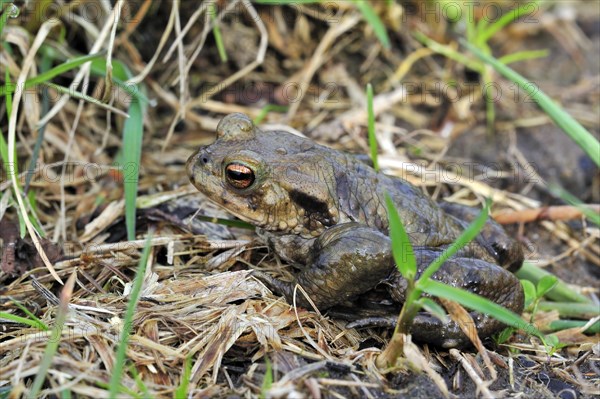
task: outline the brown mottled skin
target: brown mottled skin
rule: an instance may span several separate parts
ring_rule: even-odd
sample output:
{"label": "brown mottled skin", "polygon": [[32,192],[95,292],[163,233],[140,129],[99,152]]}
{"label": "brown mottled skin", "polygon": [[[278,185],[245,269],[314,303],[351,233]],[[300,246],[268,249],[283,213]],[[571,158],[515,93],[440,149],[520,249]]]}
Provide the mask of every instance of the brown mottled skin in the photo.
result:
{"label": "brown mottled skin", "polygon": [[[187,161],[187,172],[192,183],[211,200],[240,218],[258,227],[259,234],[282,258],[302,267],[293,283],[284,282],[258,272],[259,278],[284,295],[291,304],[295,284],[301,285],[319,309],[326,309],[335,306],[348,306],[362,294],[385,286],[388,297],[397,303],[403,302],[407,284],[394,265],[388,233],[388,219],[384,199],[385,191],[390,194],[409,235],[417,258],[419,273],[457,238],[478,212],[474,209],[448,203],[437,204],[408,182],[379,173],[353,156],[315,143],[311,140],[280,131],[260,131],[244,114],[229,114],[218,124],[216,142],[198,149]],[[476,239],[445,263],[433,277],[437,280],[479,294],[518,313],[523,309],[523,292],[519,280],[511,273],[521,266],[523,254],[519,245],[507,236],[500,226],[490,220]],[[455,322],[444,323],[426,313],[420,313],[413,322],[412,333],[415,339],[446,347],[463,345],[468,341]],[[502,324],[487,316],[472,312],[479,336],[485,337],[502,329]],[[309,306],[301,294],[296,299],[301,306]]]}

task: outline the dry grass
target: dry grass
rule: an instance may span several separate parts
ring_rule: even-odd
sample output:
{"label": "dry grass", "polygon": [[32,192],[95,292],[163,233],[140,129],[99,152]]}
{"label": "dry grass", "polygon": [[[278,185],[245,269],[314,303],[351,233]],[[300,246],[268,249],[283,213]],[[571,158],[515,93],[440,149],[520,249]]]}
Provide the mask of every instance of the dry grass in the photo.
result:
{"label": "dry grass", "polygon": [[[544,238],[548,244],[528,253],[529,258],[559,269],[567,259],[596,271],[600,263],[599,229],[570,214],[571,223],[554,218],[528,224],[548,202],[545,180],[528,167],[528,158],[516,144],[521,128],[547,127],[548,121],[533,104],[517,103],[507,97],[498,102],[497,134],[509,141],[503,164],[493,164],[497,179],[484,179],[480,168],[467,178],[450,167],[459,156],[447,157],[451,142],[470,132],[482,133],[485,125],[485,107],[478,89],[460,92],[448,84],[445,94],[422,88],[455,79],[464,88],[470,79],[464,68],[423,48],[409,33],[418,30],[439,41],[452,43],[445,20],[433,21],[415,7],[374,3],[392,39],[392,50],[385,50],[353,4],[343,2],[332,9],[325,5],[261,6],[245,1],[217,2],[219,12],[211,18],[208,3],[134,1],[117,1],[112,10],[107,2],[57,2],[52,9],[30,2],[17,20],[10,20],[1,35],[10,46],[0,47],[0,65],[17,85],[40,71],[41,45],[67,58],[107,50],[104,60],[120,60],[133,72],[130,82],[142,85],[150,103],[145,119],[140,170],[136,242],[125,239],[123,180],[130,176],[118,167],[124,118],[110,109],[126,111],[130,97],[108,79],[92,74],[88,65],[54,78],[54,82],[95,97],[113,108],[76,100],[49,88],[50,101],[46,109],[40,91],[16,91],[10,118],[4,98],[0,104],[0,126],[5,135],[13,131],[20,176],[11,183],[4,171],[0,184],[0,220],[3,255],[0,276],[0,311],[25,316],[18,303],[50,327],[54,325],[62,286],[56,282],[77,274],[61,336],[2,319],[0,327],[0,397],[26,397],[49,340],[61,339],[41,394],[50,397],[69,391],[83,397],[105,398],[135,270],[148,233],[153,232],[151,253],[127,351],[127,366],[122,380],[124,396],[172,397],[180,384],[186,358],[191,359],[191,397],[258,396],[266,371],[264,357],[272,359],[274,380],[268,394],[274,397],[377,397],[381,395],[439,396],[444,395],[495,397],[519,393],[551,398],[559,392],[537,376],[587,395],[598,394],[598,336],[584,336],[580,330],[565,330],[559,338],[569,346],[552,354],[522,333],[509,346],[490,352],[492,366],[467,351],[449,353],[408,343],[401,368],[388,375],[375,367],[375,359],[392,332],[383,329],[347,330],[343,323],[311,311],[292,308],[251,276],[250,267],[291,275],[289,270],[250,231],[193,220],[195,210],[212,217],[231,218],[199,197],[186,178],[182,165],[196,145],[211,142],[217,122],[225,113],[242,112],[257,118],[268,103],[287,106],[287,112],[268,112],[265,122],[272,126],[285,124],[333,147],[367,154],[365,85],[374,84],[380,164],[387,173],[399,175],[428,191],[433,197],[478,206],[491,196],[495,212],[512,213],[511,222],[521,222],[516,235],[527,245]],[[558,54],[567,53],[583,71],[588,63],[585,52],[599,40],[598,34],[591,42],[575,21],[586,14],[586,4],[566,2],[577,18],[563,18],[560,8],[543,11],[538,24],[515,23],[494,42],[503,54],[528,47],[527,36],[546,35],[559,39]],[[11,191],[16,183],[23,187],[36,141],[44,133],[29,191],[35,199],[34,212],[46,236],[39,241],[49,260],[36,258],[34,224],[26,226],[31,238],[20,238],[17,212],[27,213],[28,204]],[[589,90],[584,76],[569,85],[570,109],[597,135],[598,86]],[[583,276],[575,289],[595,296],[597,279]],[[220,61],[212,26],[218,24],[229,61]],[[541,80],[540,84],[553,95],[560,91],[553,80]],[[538,312],[539,325],[557,317],[553,312]],[[525,171],[530,180],[514,185],[510,177]],[[587,202],[600,202],[593,190]],[[45,18],[57,12],[61,19]]]}

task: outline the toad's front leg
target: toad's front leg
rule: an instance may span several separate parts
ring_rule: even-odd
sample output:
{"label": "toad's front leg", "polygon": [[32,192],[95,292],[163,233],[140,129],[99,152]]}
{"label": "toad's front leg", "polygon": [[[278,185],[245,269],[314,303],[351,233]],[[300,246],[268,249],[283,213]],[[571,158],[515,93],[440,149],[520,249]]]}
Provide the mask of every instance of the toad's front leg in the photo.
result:
{"label": "toad's front leg", "polygon": [[[328,229],[317,239],[313,245],[308,267],[300,272],[292,283],[280,281],[262,273],[254,274],[261,280],[277,291],[285,296],[289,303],[293,303],[294,288],[297,284],[302,287],[308,296],[319,309],[323,310],[338,304],[342,304],[371,289],[390,276],[394,269],[393,257],[391,251],[391,241],[386,235],[367,226],[356,223],[345,223]],[[303,295],[297,295],[296,301],[300,306],[309,307],[309,303]]]}

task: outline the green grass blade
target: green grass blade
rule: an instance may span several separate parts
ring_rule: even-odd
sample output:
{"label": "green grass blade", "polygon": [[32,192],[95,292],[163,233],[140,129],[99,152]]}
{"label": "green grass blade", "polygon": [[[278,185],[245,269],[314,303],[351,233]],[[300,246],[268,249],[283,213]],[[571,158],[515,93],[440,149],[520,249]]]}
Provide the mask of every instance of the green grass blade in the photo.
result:
{"label": "green grass blade", "polygon": [[413,280],[416,274],[417,268],[416,260],[411,243],[392,200],[387,192],[385,196],[386,206],[388,211],[389,227],[389,233],[392,244],[392,252],[396,266],[404,278],[408,280]]}
{"label": "green grass blade", "polygon": [[264,399],[267,397],[267,394],[272,385],[273,381],[273,375],[271,363],[268,358],[265,357],[265,364],[266,368],[265,373],[261,387],[261,390],[259,398]]}
{"label": "green grass blade", "polygon": [[524,280],[520,280],[521,284],[523,288],[525,298],[524,303],[524,308],[527,309],[537,298],[537,291],[536,287],[531,281],[522,279]]}
{"label": "green grass blade", "polygon": [[264,119],[269,112],[287,112],[287,111],[289,107],[287,106],[272,104],[267,104],[262,108],[257,116],[252,120],[255,125],[259,125]]}
{"label": "green grass blade", "polygon": [[124,187],[125,195],[125,211],[127,235],[129,240],[135,240],[136,208],[137,193],[141,159],[141,150],[143,134],[143,122],[144,108],[141,102],[132,97],[129,112],[129,118],[125,121],[123,129],[123,157],[124,161],[123,170]]}
{"label": "green grass blade", "polygon": [[[7,174],[10,173],[8,169],[10,167],[8,164],[8,146],[6,141],[2,130],[0,126],[0,159],[5,164],[1,165],[6,169]],[[16,160],[16,155],[15,158]]]}
{"label": "green grass blade", "polygon": [[43,331],[47,331],[48,329],[46,325],[36,320],[33,320],[19,316],[9,313],[4,312],[0,312],[0,319],[9,320],[13,322],[23,324],[39,329]]}
{"label": "green grass blade", "polygon": [[[572,328],[579,328],[583,327],[588,323],[587,321],[573,320],[554,320],[549,323],[549,329],[552,331],[558,331],[567,329]],[[585,333],[592,334],[596,334],[600,333],[600,321],[596,321],[583,332]]]}
{"label": "green grass blade", "polygon": [[77,57],[68,61],[67,61],[36,76],[25,81],[25,87],[28,88],[41,83],[49,81],[55,77],[78,67],[88,62],[100,59],[105,55],[106,51],[102,51],[97,53]]}
{"label": "green grass blade", "polygon": [[[553,300],[558,301],[585,303],[589,303],[592,301],[585,296],[578,293],[572,289],[562,280],[558,279],[555,287],[546,293],[546,297]],[[515,274],[519,279],[528,280],[536,284],[544,277],[552,274],[536,266],[529,261],[525,261],[520,269]]]}
{"label": "green grass blade", "polygon": [[487,221],[490,204],[491,201],[488,199],[485,206],[476,218],[450,246],[446,250],[427,267],[420,277],[417,283],[417,287],[421,288],[422,281],[426,283],[428,280],[442,265],[446,261],[462,248],[475,238],[479,233]]}
{"label": "green grass blade", "polygon": [[[6,100],[6,109],[7,121],[8,119],[9,121],[12,110],[12,92],[8,93],[7,91]],[[5,71],[5,83],[6,87],[14,87],[11,82],[11,79],[8,68]]]}
{"label": "green grass blade", "polygon": [[218,224],[230,227],[242,228],[243,229],[254,230],[255,226],[249,223],[239,220],[233,220],[213,217],[201,215],[198,215],[194,218],[204,221]]}
{"label": "green grass blade", "polygon": [[485,43],[495,34],[507,25],[515,21],[523,16],[527,15],[533,11],[537,10],[537,5],[540,1],[532,1],[521,5],[509,12],[503,14],[500,18],[483,29],[479,33],[477,37],[477,44]]}
{"label": "green grass blade", "polygon": [[450,320],[444,308],[432,299],[428,297],[422,297],[418,300],[419,306],[444,323],[446,323]]}
{"label": "green grass blade", "polygon": [[23,214],[18,209],[17,214],[19,220],[19,224],[20,238],[22,239],[26,236],[27,232],[27,229],[26,222],[25,222]]}
{"label": "green grass blade", "polygon": [[375,118],[373,106],[373,89],[370,83],[367,86],[367,100],[368,122],[368,135],[370,151],[374,169],[379,172],[378,155],[378,149],[377,140],[375,132]]}
{"label": "green grass blade", "polygon": [[516,62],[546,57],[550,54],[548,50],[535,50],[533,51],[522,51],[509,54],[499,58],[498,61],[506,65]]}
{"label": "green grass blade", "polygon": [[[151,102],[140,89],[140,86],[130,84],[126,82],[130,77],[130,72],[124,64],[117,60],[113,60],[112,64],[113,68],[113,74],[112,79],[114,84],[123,90],[132,97],[140,101],[145,105],[151,103]],[[101,59],[102,60],[96,60],[92,62],[91,71],[93,75],[105,77],[106,75],[106,61]]]}
{"label": "green grass blade", "polygon": [[558,302],[541,301],[538,305],[538,310],[548,311],[557,310],[560,316],[587,319],[600,316],[600,310],[597,304],[589,303]]}
{"label": "green grass blade", "polygon": [[419,32],[413,32],[413,37],[424,45],[429,48],[433,51],[457,62],[465,66],[474,71],[481,73],[483,72],[483,67],[481,63],[466,56],[456,50],[450,46],[439,43],[431,39],[425,35]]}
{"label": "green grass blade", "polygon": [[134,377],[135,382],[139,392],[141,392],[141,395],[136,393],[136,396],[140,398],[150,398],[154,395],[151,395],[148,389],[136,367],[132,364],[129,368],[129,371]]}
{"label": "green grass blade", "polygon": [[[113,59],[112,63],[113,73],[113,83],[130,95],[137,98],[145,103],[149,103],[151,101],[139,91],[137,86],[126,83],[130,76],[129,72],[125,64],[124,64],[118,60]],[[93,59],[94,55],[86,55],[80,57],[92,57],[90,70],[92,75],[104,77],[106,76],[106,61],[101,55],[105,53],[105,50],[94,54],[99,56]],[[63,61],[63,63],[70,62],[54,49],[42,44],[41,51],[46,54],[53,60]]]}
{"label": "green grass blade", "polygon": [[45,331],[49,330],[49,327],[40,319],[19,302],[11,298],[13,304],[16,306],[27,315],[30,319],[35,321],[41,325],[40,328]]}
{"label": "green grass blade", "polygon": [[255,0],[255,2],[260,4],[275,5],[297,4],[312,4],[319,3],[322,1],[320,0]]}
{"label": "green grass blade", "polygon": [[[115,79],[115,78],[123,82],[130,78],[131,76],[130,72],[127,66],[118,60],[113,58],[112,63],[112,78]],[[94,60],[91,65],[91,71],[96,73],[104,77],[106,76],[106,60],[102,59]]]}
{"label": "green grass blade", "polygon": [[[465,7],[467,8],[462,10],[469,13],[466,16],[462,18],[466,26],[466,35],[467,39],[471,42],[473,41],[477,33],[480,28],[481,22],[487,19],[483,18],[479,21],[477,21],[471,7]],[[444,0],[444,6],[448,8],[448,7],[452,7],[458,5],[452,0]],[[459,22],[452,19],[448,18],[453,22]],[[452,2],[454,4],[448,4]]]}
{"label": "green grass blade", "polygon": [[[39,126],[38,133],[27,172],[24,188],[24,193],[28,193],[31,181],[33,177],[39,154],[44,139],[46,124],[44,124]],[[44,118],[49,109],[49,101],[48,90],[45,86],[41,93],[41,103],[40,118]],[[39,67],[39,71],[43,73],[51,69],[50,68],[52,60],[48,51],[43,52]]]}
{"label": "green grass blade", "polygon": [[558,281],[557,277],[553,275],[547,275],[549,276],[545,276],[537,283],[536,290],[537,297],[543,297],[544,295],[555,287]]}
{"label": "green grass blade", "polygon": [[52,88],[60,93],[67,94],[74,98],[88,102],[93,104],[101,108],[105,108],[106,109],[122,116],[128,115],[122,111],[99,100],[91,96],[75,90],[49,82],[43,82],[44,85]]}
{"label": "green grass blade", "polygon": [[[141,148],[143,137],[143,121],[146,107],[149,102],[147,98],[142,91],[143,86],[125,84],[125,81],[130,78],[131,74],[128,68],[122,63],[117,60],[113,60],[113,83],[122,88],[131,96],[128,113],[129,117],[125,121],[123,128],[123,147],[122,151],[123,161],[122,169],[124,182],[125,202],[125,215],[127,234],[129,240],[135,240],[136,205],[140,166],[141,164]],[[106,75],[106,65],[101,60],[92,61],[92,71],[102,76]]]}
{"label": "green grass blade", "polygon": [[[98,53],[79,57],[59,65],[51,69],[25,81],[25,89],[28,89],[36,85],[49,82],[53,78],[68,71],[78,67],[87,62],[102,58],[103,53]],[[0,95],[5,95],[9,91],[14,93],[14,86],[9,89],[0,86]]]}
{"label": "green grass blade", "polygon": [[[482,18],[478,21],[477,22],[476,27],[476,31],[474,32],[472,37],[475,38],[489,26],[489,22],[490,22],[489,18]],[[466,17],[471,17],[472,15],[473,20],[475,17],[472,12],[471,14],[470,14]]]}
{"label": "green grass blade", "polygon": [[520,316],[509,310],[485,298],[467,291],[441,283],[431,279],[425,281],[418,280],[424,292],[434,296],[444,298],[458,303],[468,308],[484,314],[488,314],[509,326],[523,330],[530,334],[537,336],[543,339],[543,335],[531,324],[523,320]]}
{"label": "green grass blade", "polygon": [[515,83],[523,90],[552,118],[554,122],[578,144],[590,157],[596,165],[600,166],[600,142],[596,139],[580,124],[549,97],[521,75],[492,57],[485,54],[468,42],[461,40],[461,43],[477,56],[481,60],[490,65],[498,72],[508,79]]}
{"label": "green grass blade", "polygon": [[53,358],[59,345],[62,334],[63,327],[65,323],[67,315],[69,311],[68,305],[73,289],[76,275],[74,272],[67,281],[60,294],[60,301],[57,312],[55,323],[50,336],[37,372],[27,397],[37,398],[44,382],[48,371],[52,363]]}
{"label": "green grass blade", "polygon": [[[127,387],[123,385],[119,385],[119,393],[128,395],[132,398],[148,399],[151,396],[144,397],[142,398],[138,393]],[[106,390],[109,390],[110,386],[110,384],[102,381],[96,381],[95,384],[98,387],[102,388]]]}
{"label": "green grass blade", "polygon": [[189,384],[191,376],[192,363],[192,359],[189,355],[185,360],[184,365],[184,369],[182,374],[180,383],[174,393],[174,399],[188,398],[188,392]]}
{"label": "green grass blade", "polygon": [[113,74],[113,83],[120,88],[124,90],[127,94],[143,103],[145,105],[150,104],[151,102],[144,93],[140,90],[140,86],[136,85],[129,84],[119,79],[115,79]]}
{"label": "green grass blade", "polygon": [[151,247],[151,234],[148,238],[138,265],[137,271],[129,297],[129,301],[123,321],[123,326],[115,359],[115,363],[113,368],[109,385],[109,398],[115,398],[121,387],[121,378],[125,363],[126,350],[130,333],[132,329],[134,313],[140,296],[145,274],[146,267]]}
{"label": "green grass blade", "polygon": [[211,2],[208,7],[207,13],[208,12],[214,25],[213,26],[213,34],[215,41],[216,46],[222,63],[227,63],[228,59],[224,44],[222,38],[220,28],[216,22],[217,16],[217,8],[215,3]]}
{"label": "green grass blade", "polygon": [[7,6],[2,12],[2,14],[0,14],[0,38],[3,30],[9,18],[15,18],[19,15],[20,11],[18,7],[11,3],[7,5]]}
{"label": "green grass blade", "polygon": [[30,210],[31,214],[30,220],[38,234],[43,238],[45,237],[45,233],[37,216],[38,209],[37,206],[37,197],[34,191],[30,191],[23,199],[28,205],[28,209]]}
{"label": "green grass blade", "polygon": [[378,39],[387,50],[391,48],[390,40],[387,33],[385,26],[374,10],[368,2],[363,0],[355,0],[354,3],[361,13],[366,22],[370,25]]}

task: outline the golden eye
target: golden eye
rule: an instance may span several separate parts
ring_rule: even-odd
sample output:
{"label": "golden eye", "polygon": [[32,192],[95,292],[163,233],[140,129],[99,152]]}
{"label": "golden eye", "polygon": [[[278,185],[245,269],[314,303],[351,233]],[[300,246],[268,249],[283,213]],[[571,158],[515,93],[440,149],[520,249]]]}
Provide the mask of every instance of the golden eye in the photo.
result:
{"label": "golden eye", "polygon": [[225,169],[226,178],[229,184],[238,189],[243,189],[247,188],[251,186],[255,180],[255,175],[252,169],[245,165],[237,162],[232,162],[227,165]]}

